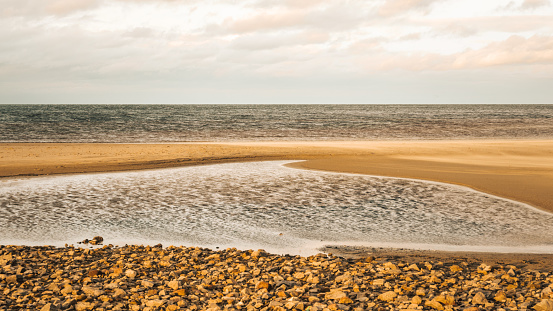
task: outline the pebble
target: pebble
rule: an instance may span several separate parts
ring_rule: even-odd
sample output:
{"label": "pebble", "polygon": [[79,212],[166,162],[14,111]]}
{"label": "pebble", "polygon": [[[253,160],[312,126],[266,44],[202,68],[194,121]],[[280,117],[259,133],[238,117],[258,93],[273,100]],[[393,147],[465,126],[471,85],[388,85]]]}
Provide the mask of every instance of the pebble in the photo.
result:
{"label": "pebble", "polygon": [[408,310],[518,310],[553,311],[553,271],[538,271],[526,270],[522,267],[467,263],[455,260],[404,262],[400,258],[372,258],[347,259],[325,254],[307,257],[270,254],[262,250],[244,251],[234,249],[216,250],[194,247],[131,246],[117,247],[106,245],[93,249],[76,248],[72,246],[61,248],[46,246],[0,246],[0,311],[15,310],[167,310],[309,310],[313,311]]}

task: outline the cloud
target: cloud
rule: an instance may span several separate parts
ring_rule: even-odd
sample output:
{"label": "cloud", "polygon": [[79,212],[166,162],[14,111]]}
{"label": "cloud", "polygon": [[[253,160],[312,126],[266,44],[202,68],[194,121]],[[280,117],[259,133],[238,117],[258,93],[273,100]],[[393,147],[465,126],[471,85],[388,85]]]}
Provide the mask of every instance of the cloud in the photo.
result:
{"label": "cloud", "polygon": [[386,0],[386,2],[380,7],[378,11],[380,15],[388,17],[388,16],[392,16],[406,13],[410,11],[417,10],[428,10],[430,6],[440,0]]}
{"label": "cloud", "polygon": [[81,11],[93,9],[98,7],[102,4],[102,0],[43,0],[39,1],[27,0],[3,0],[0,10],[0,15],[6,18],[13,17],[28,17],[47,16],[51,15],[56,16],[61,16],[70,14]]}
{"label": "cloud", "polygon": [[335,4],[323,8],[319,7],[311,7],[306,9],[290,8],[281,9],[274,11],[267,11],[263,10],[257,11],[249,16],[242,18],[231,18],[227,19],[221,24],[216,26],[220,31],[238,34],[262,31],[275,31],[291,29],[314,28],[321,30],[340,31],[351,29],[356,27],[361,23],[369,19],[368,9],[364,7],[359,7],[340,4]]}
{"label": "cloud", "polygon": [[481,49],[477,50],[470,50],[455,56],[455,60],[452,64],[453,68],[479,67],[483,67],[507,65],[520,65],[527,64],[531,65],[544,64],[553,64],[553,36],[540,36],[536,35],[529,38],[525,38],[521,36],[514,35],[505,40],[492,43]]}
{"label": "cloud", "polygon": [[357,55],[357,61],[366,73],[378,71],[385,72],[393,70],[404,70],[416,72],[438,72],[487,69],[492,67],[535,66],[544,66],[553,67],[553,36],[534,36],[527,38],[520,36],[514,35],[504,40],[491,43],[479,49],[472,49],[449,55],[422,52],[410,53],[390,53],[382,49],[373,54],[365,55]]}
{"label": "cloud", "polygon": [[515,11],[519,11],[534,10],[539,8],[546,7],[551,5],[549,1],[550,0],[524,0],[522,4],[516,4],[518,3],[512,1],[507,4],[508,5],[502,6],[500,10]]}
{"label": "cloud", "polygon": [[550,4],[548,0],[524,0],[520,8],[524,10],[529,9],[535,9],[540,7],[549,6]]}
{"label": "cloud", "polygon": [[78,11],[87,10],[98,7],[101,1],[98,0],[56,0],[54,1],[50,1],[46,8],[47,12],[53,15],[64,15],[72,13]]}
{"label": "cloud", "polygon": [[326,42],[329,38],[328,34],[324,32],[307,31],[305,32],[286,34],[273,34],[269,35],[263,34],[257,34],[242,36],[232,41],[229,47],[234,49],[238,49],[251,51],[256,50],[272,49],[287,46],[301,45],[318,44]]}

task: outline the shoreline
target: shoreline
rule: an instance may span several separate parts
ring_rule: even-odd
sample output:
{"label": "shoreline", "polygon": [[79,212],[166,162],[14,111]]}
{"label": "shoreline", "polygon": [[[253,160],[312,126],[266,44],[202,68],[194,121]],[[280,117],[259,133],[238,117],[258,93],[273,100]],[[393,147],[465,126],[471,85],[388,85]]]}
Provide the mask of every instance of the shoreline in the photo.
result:
{"label": "shoreline", "polygon": [[295,168],[434,181],[464,186],[482,192],[524,203],[549,212],[553,212],[553,192],[550,185],[553,185],[553,140],[459,140],[405,141],[303,141],[175,143],[168,144],[52,143],[0,143],[0,179],[9,177],[138,170],[234,162],[278,160],[304,160],[288,165]]}

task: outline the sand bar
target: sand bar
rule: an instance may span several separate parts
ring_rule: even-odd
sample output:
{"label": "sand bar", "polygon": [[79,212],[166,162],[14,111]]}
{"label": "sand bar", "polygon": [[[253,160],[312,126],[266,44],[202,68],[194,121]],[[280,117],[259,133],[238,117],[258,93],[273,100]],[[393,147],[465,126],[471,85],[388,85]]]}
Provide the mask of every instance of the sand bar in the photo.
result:
{"label": "sand bar", "polygon": [[131,170],[241,161],[296,159],[307,160],[290,165],[297,168],[423,179],[463,185],[485,192],[527,203],[553,213],[553,140],[461,140],[457,141],[331,141],[309,142],[252,142],[153,144],[91,144],[67,143],[0,143],[0,177],[40,175]]}

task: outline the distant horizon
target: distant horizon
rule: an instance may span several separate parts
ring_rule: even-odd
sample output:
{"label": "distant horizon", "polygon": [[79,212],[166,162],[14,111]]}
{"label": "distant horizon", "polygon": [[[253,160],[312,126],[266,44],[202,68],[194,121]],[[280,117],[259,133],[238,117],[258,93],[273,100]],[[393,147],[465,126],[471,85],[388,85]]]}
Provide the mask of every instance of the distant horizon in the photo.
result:
{"label": "distant horizon", "polygon": [[204,103],[127,103],[124,102],[120,103],[0,103],[0,105],[369,105],[422,105],[437,105],[435,106],[444,105],[553,105],[553,103],[210,103],[212,102]]}

